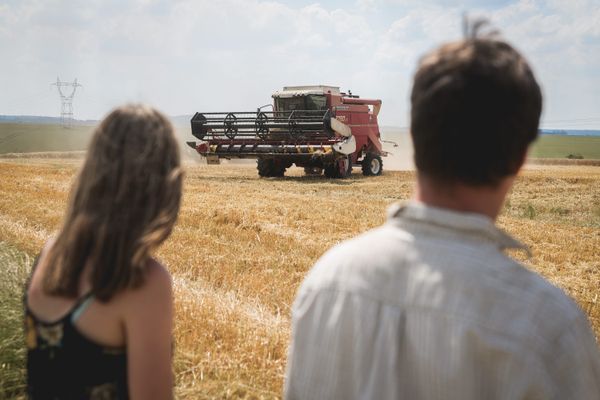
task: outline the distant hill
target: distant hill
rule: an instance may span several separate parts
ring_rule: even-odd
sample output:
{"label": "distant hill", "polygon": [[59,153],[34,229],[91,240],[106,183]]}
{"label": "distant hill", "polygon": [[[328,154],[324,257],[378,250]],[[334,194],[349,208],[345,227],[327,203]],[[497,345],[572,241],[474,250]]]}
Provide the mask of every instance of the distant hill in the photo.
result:
{"label": "distant hill", "polygon": [[[0,115],[0,123],[14,123],[37,124],[43,124],[62,125],[61,117],[40,116],[20,115]],[[84,125],[86,126],[95,125],[100,121],[94,120],[73,120],[71,125]]]}
{"label": "distant hill", "polygon": [[600,136],[600,130],[588,130],[566,129],[541,129],[540,131],[542,135],[555,135],[576,136]]}
{"label": "distant hill", "polygon": [[[0,115],[0,154],[61,151],[80,151],[86,149],[95,127],[99,121],[75,121],[71,127],[65,129],[61,124],[60,118],[43,116],[12,116]],[[552,130],[544,129],[541,136],[533,145],[530,156],[536,158],[567,158],[600,159],[600,130]],[[412,148],[407,128],[382,126],[381,130],[386,150],[403,160],[412,158]],[[185,145],[185,141],[196,140],[191,134],[189,122],[192,115],[180,115],[170,117],[175,128],[175,132],[184,155],[197,157],[196,153]],[[394,163],[393,157],[387,160],[388,165]],[[399,146],[393,147],[396,142]]]}
{"label": "distant hill", "polygon": [[[5,123],[47,124],[62,125],[60,117],[41,116],[29,115],[0,115],[0,124]],[[540,132],[543,135],[587,136],[600,136],[600,130],[563,129],[541,129]],[[174,126],[188,126],[193,115],[183,115],[169,116]],[[408,134],[409,127],[401,127],[380,125],[381,132],[396,132],[401,131]],[[81,125],[85,126],[96,125],[100,122],[97,120],[73,120],[71,125]]]}
{"label": "distant hill", "polygon": [[[600,130],[592,130],[570,129],[540,129],[540,133],[543,135],[553,135],[576,136],[600,136]],[[385,135],[386,131],[391,131],[395,132],[398,131],[402,131],[405,133],[409,133],[409,127],[404,127],[402,128],[390,126],[380,126],[381,130]]]}
{"label": "distant hill", "polygon": [[[0,124],[4,123],[33,124],[56,125],[63,125],[60,117],[41,116],[21,115],[0,115]],[[169,116],[174,126],[189,125],[192,115]],[[76,119],[72,121],[72,125],[92,126],[96,125],[101,121],[97,120],[78,120]]]}

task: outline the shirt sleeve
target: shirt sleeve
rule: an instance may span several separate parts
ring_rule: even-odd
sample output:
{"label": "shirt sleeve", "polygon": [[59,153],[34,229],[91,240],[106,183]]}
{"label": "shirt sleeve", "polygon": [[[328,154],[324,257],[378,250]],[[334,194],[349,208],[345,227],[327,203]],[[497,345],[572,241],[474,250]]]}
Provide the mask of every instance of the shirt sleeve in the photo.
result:
{"label": "shirt sleeve", "polygon": [[547,368],[548,377],[552,380],[557,391],[554,398],[559,399],[572,399],[576,400],[593,399],[600,399],[600,354],[596,340],[585,315],[581,312],[577,319],[568,325],[554,343],[556,345],[549,350],[554,354]]}

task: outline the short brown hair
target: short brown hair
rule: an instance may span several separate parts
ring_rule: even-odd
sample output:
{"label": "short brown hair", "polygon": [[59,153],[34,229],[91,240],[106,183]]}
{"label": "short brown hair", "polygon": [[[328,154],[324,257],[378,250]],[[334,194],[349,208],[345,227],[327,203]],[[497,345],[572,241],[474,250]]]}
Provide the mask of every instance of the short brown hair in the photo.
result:
{"label": "short brown hair", "polygon": [[440,182],[469,184],[477,186],[497,184],[500,179],[517,173],[529,145],[537,136],[542,104],[542,97],[540,88],[525,58],[507,43],[492,36],[482,38],[474,37],[444,45],[424,56],[421,60],[415,75],[411,98],[411,133],[414,145],[416,166],[419,172]]}
{"label": "short brown hair", "polygon": [[171,123],[163,114],[152,108],[141,105],[126,105],[113,110],[96,129],[87,153],[87,157],[71,192],[70,203],[63,226],[48,254],[48,267],[45,273],[43,287],[48,294],[77,297],[81,272],[88,262],[91,267],[91,285],[93,294],[101,301],[106,301],[122,289],[139,286],[143,281],[150,253],[169,236],[176,220],[180,204],[182,180],[179,151]]}

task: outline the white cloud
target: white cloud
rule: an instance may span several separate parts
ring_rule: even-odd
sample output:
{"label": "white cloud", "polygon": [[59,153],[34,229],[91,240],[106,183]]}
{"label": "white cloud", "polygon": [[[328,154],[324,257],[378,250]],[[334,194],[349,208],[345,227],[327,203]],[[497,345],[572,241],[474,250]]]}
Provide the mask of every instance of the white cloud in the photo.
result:
{"label": "white cloud", "polygon": [[[522,0],[515,4],[497,11],[491,15],[493,21],[500,26],[507,38],[522,50],[533,66],[544,89],[545,97],[544,125],[548,127],[556,127],[555,121],[572,120],[571,126],[562,121],[563,127],[590,127],[582,123],[583,119],[591,116],[600,117],[597,104],[600,104],[600,75],[594,71],[600,70],[600,7],[589,1],[559,1],[543,2],[527,0]],[[600,122],[595,126],[600,129]]]}
{"label": "white cloud", "polygon": [[24,113],[56,115],[59,108],[58,97],[48,86],[58,75],[66,81],[78,77],[84,88],[75,98],[76,116],[98,118],[111,106],[130,100],[148,101],[175,115],[200,110],[250,109],[269,101],[271,92],[287,84],[337,84],[367,97],[380,97],[385,101],[380,120],[386,124],[406,125],[411,75],[419,56],[441,42],[460,38],[461,12],[477,3],[483,6],[473,12],[486,14],[531,60],[545,87],[548,118],[554,119],[597,114],[600,94],[600,7],[592,1],[551,1],[523,0],[514,2],[432,1],[357,0],[351,7],[332,6],[322,1],[302,6],[276,1],[246,0],[199,1],[185,0],[75,1],[67,8],[59,1],[25,1],[0,4],[0,49],[4,63],[0,83],[6,95],[0,98],[0,113]]}

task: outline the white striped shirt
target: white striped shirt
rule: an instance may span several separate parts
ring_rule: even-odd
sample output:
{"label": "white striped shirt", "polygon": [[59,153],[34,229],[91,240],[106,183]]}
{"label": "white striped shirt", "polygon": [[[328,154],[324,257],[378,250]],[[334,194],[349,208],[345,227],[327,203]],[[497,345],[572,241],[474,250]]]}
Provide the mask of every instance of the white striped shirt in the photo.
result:
{"label": "white striped shirt", "polygon": [[324,255],[311,270],[300,289],[293,307],[293,328],[285,390],[287,399],[600,399],[600,353],[586,317],[573,301],[560,290],[505,255],[503,249],[524,247],[495,226],[491,220],[483,215],[462,213],[411,203],[404,207],[393,207],[385,225],[335,247]]}

